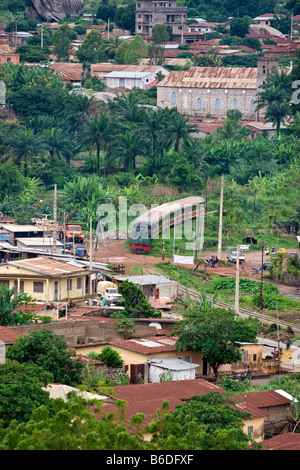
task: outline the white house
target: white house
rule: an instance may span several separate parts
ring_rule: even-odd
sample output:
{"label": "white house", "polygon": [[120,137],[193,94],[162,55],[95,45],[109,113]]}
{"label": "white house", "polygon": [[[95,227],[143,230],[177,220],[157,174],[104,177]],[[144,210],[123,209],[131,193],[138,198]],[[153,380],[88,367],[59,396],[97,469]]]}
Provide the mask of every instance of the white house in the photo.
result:
{"label": "white house", "polygon": [[116,72],[111,72],[103,77],[108,88],[116,88],[121,87],[129,89],[138,88],[142,89],[146,89],[147,85],[154,81],[155,81],[155,75],[149,72],[122,72],[114,71]]}

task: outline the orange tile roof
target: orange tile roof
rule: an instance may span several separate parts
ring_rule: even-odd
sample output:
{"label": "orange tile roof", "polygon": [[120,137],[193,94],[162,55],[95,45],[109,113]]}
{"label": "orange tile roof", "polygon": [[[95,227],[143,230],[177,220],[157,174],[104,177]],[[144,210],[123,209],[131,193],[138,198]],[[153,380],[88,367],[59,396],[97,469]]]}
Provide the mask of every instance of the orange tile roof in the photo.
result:
{"label": "orange tile roof", "polygon": [[8,344],[12,344],[16,342],[17,337],[21,336],[22,337],[26,336],[26,335],[13,330],[7,327],[0,326],[0,341],[8,345]]}

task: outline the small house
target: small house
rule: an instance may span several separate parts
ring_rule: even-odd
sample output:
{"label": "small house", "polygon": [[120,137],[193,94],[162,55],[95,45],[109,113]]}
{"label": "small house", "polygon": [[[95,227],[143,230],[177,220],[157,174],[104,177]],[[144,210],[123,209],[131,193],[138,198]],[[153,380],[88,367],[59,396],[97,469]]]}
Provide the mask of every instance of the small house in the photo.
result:
{"label": "small house", "polygon": [[15,286],[18,292],[22,291],[32,296],[36,301],[47,302],[54,302],[84,299],[89,285],[89,278],[93,273],[86,268],[79,266],[75,266],[65,262],[43,257],[36,257],[36,258],[11,261],[0,265],[0,285],[4,284],[9,288]]}
{"label": "small house", "polygon": [[[53,237],[45,237],[41,238],[37,237],[29,238],[16,238],[17,247],[25,251],[36,251],[40,252],[53,254],[54,248],[54,241]],[[56,254],[63,254],[63,243],[56,241]]]}
{"label": "small house", "polygon": [[148,301],[154,298],[158,292],[159,298],[166,298],[170,300],[174,300],[177,296],[177,282],[169,279],[163,276],[148,274],[150,275],[122,276],[115,276],[114,279],[118,284],[123,282],[126,280],[135,284],[143,291]]}

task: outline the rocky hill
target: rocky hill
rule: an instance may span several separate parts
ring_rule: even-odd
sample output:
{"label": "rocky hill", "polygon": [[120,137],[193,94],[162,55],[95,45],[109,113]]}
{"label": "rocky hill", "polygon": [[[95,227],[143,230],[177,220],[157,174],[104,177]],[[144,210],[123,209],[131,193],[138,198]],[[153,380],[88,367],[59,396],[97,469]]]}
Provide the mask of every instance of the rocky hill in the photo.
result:
{"label": "rocky hill", "polygon": [[84,7],[84,0],[31,0],[33,6],[27,7],[27,16],[30,18],[37,18],[39,17],[47,21],[58,21],[63,19],[67,17],[74,18],[78,17],[82,14]]}

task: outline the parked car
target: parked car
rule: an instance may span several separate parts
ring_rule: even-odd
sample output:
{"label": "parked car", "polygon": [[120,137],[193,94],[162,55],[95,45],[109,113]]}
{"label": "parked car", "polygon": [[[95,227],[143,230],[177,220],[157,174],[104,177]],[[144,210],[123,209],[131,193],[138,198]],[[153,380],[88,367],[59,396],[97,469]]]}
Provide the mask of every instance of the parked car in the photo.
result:
{"label": "parked car", "polygon": [[[227,258],[229,262],[236,263],[237,259],[237,253],[235,250],[234,252],[227,254]],[[241,253],[239,253],[239,263],[241,263],[245,261],[245,258],[243,254]]]}

